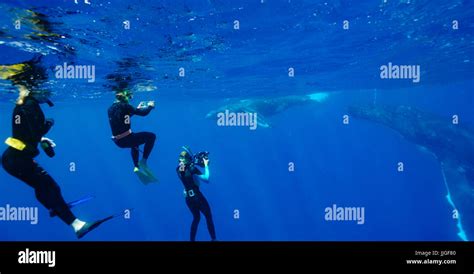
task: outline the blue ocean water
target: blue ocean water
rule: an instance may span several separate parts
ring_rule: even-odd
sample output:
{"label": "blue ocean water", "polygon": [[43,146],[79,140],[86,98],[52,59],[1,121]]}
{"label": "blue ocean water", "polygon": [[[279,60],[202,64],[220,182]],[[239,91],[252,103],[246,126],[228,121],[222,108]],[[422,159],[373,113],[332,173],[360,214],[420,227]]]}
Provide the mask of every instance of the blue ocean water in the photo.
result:
{"label": "blue ocean water", "polygon": [[[42,154],[36,159],[59,184],[66,200],[74,200],[89,194],[95,196],[94,200],[73,209],[80,219],[91,220],[132,208],[130,219],[116,218],[88,235],[85,240],[187,241],[192,217],[184,201],[181,184],[175,171],[181,146],[188,145],[194,151],[210,151],[211,182],[201,188],[211,205],[218,238],[231,241],[429,241],[460,241],[438,159],[389,127],[352,117],[348,126],[342,122],[349,106],[376,105],[408,105],[449,120],[456,113],[464,126],[474,126],[473,89],[474,9],[471,1],[347,1],[129,1],[119,3],[90,0],[90,5],[63,0],[38,3],[34,1],[1,1],[0,59],[2,65],[23,62],[38,54],[43,55],[42,64],[49,69],[49,79],[42,88],[53,91],[54,108],[43,107],[47,117],[54,117],[56,124],[48,136],[56,141],[56,157],[51,159]],[[133,117],[133,131],[152,131],[158,138],[149,162],[160,183],[145,186],[136,178],[128,149],[120,149],[112,142],[106,109],[115,101],[110,76],[114,74],[132,75],[129,84],[135,92],[134,105],[145,100],[156,100],[156,109],[148,117]],[[75,240],[75,234],[57,218],[50,218],[48,212],[35,199],[33,190],[1,169],[0,174],[0,207],[6,205],[39,207],[39,223],[0,221],[0,241],[33,240]],[[271,124],[271,128],[219,127],[214,119],[205,119],[208,112],[241,99],[258,100],[292,95],[301,96],[318,92],[329,92],[329,98],[321,104],[296,105],[264,118]],[[0,139],[11,135],[11,113],[18,92],[9,80],[0,82]],[[380,79],[380,66],[390,63],[420,65],[421,81]],[[95,66],[95,82],[89,83],[83,79],[55,79],[54,68],[64,63]],[[326,221],[325,209],[334,205],[346,207],[364,207],[365,223],[359,225],[353,221]],[[25,9],[43,14],[51,24],[50,31],[65,38],[37,38],[39,33]],[[197,238],[202,241],[210,239],[202,216]],[[23,17],[24,27],[16,31],[13,23]],[[405,170],[398,173],[396,164],[404,162]],[[288,68],[294,68],[295,76],[289,77]],[[185,77],[179,77],[180,67],[185,69]],[[124,28],[123,22],[129,20],[131,29]],[[453,19],[459,23],[459,28],[453,29]],[[348,29],[342,28],[345,20],[350,24]],[[472,212],[462,212],[469,219]],[[290,163],[294,164],[294,171],[289,170]]]}

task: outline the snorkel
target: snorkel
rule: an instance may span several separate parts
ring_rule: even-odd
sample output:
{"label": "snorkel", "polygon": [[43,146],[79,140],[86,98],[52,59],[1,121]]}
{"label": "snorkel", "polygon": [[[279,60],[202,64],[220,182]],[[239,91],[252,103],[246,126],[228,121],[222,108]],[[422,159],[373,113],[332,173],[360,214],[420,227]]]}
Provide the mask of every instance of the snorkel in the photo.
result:
{"label": "snorkel", "polygon": [[191,158],[193,158],[193,154],[188,146],[182,146],[182,149],[189,154]]}

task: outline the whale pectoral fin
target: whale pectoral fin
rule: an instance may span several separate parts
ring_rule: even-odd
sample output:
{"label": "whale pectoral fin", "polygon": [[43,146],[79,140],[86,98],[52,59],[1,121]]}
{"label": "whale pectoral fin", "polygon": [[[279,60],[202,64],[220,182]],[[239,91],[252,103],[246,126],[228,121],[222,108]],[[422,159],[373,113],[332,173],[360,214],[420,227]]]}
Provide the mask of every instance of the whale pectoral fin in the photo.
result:
{"label": "whale pectoral fin", "polygon": [[456,162],[450,161],[442,161],[441,163],[443,176],[445,184],[448,190],[448,194],[446,198],[457,214],[457,221],[458,235],[462,240],[466,241],[474,239],[474,219],[471,215],[474,210],[474,194],[473,183],[469,180],[465,170],[459,166]]}
{"label": "whale pectoral fin", "polygon": [[[426,147],[421,145],[416,145],[417,148],[420,152],[429,154],[436,158],[438,157],[431,151]],[[398,131],[397,133],[402,137],[400,138],[404,138],[403,135],[401,135]]]}
{"label": "whale pectoral fin", "polygon": [[271,126],[271,125],[262,115],[258,114],[257,120],[257,124],[259,127],[266,128],[270,128]]}

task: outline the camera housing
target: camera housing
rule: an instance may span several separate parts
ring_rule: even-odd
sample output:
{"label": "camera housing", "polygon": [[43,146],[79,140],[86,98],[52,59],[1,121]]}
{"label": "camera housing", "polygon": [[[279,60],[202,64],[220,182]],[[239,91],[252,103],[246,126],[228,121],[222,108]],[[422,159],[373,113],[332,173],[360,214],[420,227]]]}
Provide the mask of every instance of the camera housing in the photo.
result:
{"label": "camera housing", "polygon": [[209,152],[207,151],[201,151],[193,156],[193,162],[194,164],[199,166],[204,167],[204,159],[209,159]]}

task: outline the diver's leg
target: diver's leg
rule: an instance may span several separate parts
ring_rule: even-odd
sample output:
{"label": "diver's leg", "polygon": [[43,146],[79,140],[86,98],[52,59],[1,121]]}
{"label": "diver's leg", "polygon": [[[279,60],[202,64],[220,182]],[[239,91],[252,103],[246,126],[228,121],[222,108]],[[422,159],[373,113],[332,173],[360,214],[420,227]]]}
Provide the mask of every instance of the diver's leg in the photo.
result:
{"label": "diver's leg", "polygon": [[144,159],[148,159],[151,153],[155,143],[156,137],[157,136],[153,133],[148,132],[144,132],[146,135],[146,141],[144,149],[143,157]]}
{"label": "diver's leg", "polygon": [[135,168],[139,169],[139,150],[138,146],[140,145],[137,141],[137,139],[133,133],[128,136],[124,138],[117,141],[116,142],[117,145],[121,148],[131,148],[131,155],[133,163]]}
{"label": "diver's leg", "polygon": [[55,211],[56,215],[65,223],[71,226],[74,230],[79,239],[81,238],[91,231],[99,226],[105,220],[101,220],[91,223],[82,221],[76,218],[63,198],[59,187],[52,177],[31,158],[19,156],[17,153],[13,153],[9,148],[2,156],[2,164],[5,170],[11,175],[24,182],[35,189],[35,193],[38,201],[48,209]]}
{"label": "diver's leg", "polygon": [[33,188],[35,184],[29,180],[25,180],[24,175],[33,173],[35,168],[33,159],[19,156],[18,153],[14,153],[12,149],[8,148],[4,153],[2,157],[2,165],[5,171],[14,177],[22,181],[27,184]]}
{"label": "diver's leg", "polygon": [[33,182],[36,181],[35,193],[38,200],[41,203],[47,208],[53,210],[62,221],[68,225],[70,225],[77,219],[72,212],[62,196],[60,187],[58,185],[50,175],[43,169],[39,166],[37,166],[35,171],[29,179]]}
{"label": "diver's leg", "polygon": [[131,153],[134,166],[137,168],[139,167],[139,151],[138,147],[132,147],[131,149]]}
{"label": "diver's leg", "polygon": [[[118,144],[121,147],[128,147],[133,148],[131,149],[137,148],[137,152],[139,146],[145,144],[144,150],[143,153],[143,160],[142,164],[146,166],[146,161],[150,155],[154,145],[156,139],[156,135],[154,133],[148,132],[140,132],[138,133],[133,133],[130,135],[119,141]],[[132,157],[134,157],[134,152],[132,149]],[[134,159],[134,164],[135,162],[135,157]]]}
{"label": "diver's leg", "polygon": [[152,151],[156,139],[156,135],[154,133],[148,132],[140,132],[135,134],[134,133],[136,139],[135,139],[138,145],[145,144],[143,154],[143,159],[147,160],[149,157]]}
{"label": "diver's leg", "polygon": [[71,225],[76,218],[70,210],[63,198],[59,187],[49,174],[37,164],[33,159],[26,157],[22,157],[17,154],[6,151],[2,158],[3,167],[9,174],[24,182],[34,189],[38,201],[49,210],[54,210],[57,214],[66,224]]}
{"label": "diver's leg", "polygon": [[155,176],[152,171],[148,168],[147,161],[148,157],[149,157],[154,145],[156,139],[156,135],[154,133],[146,132],[139,132],[141,133],[137,133],[133,136],[135,140],[136,144],[145,144],[142,158],[139,162],[139,166],[146,174],[149,178],[155,178]]}
{"label": "diver's leg", "polygon": [[193,216],[193,220],[191,225],[190,236],[190,241],[194,242],[196,237],[198,227],[200,220],[200,216],[199,205],[195,203],[197,202],[190,200],[193,198],[187,198],[186,201],[186,203],[191,212]]}
{"label": "diver's leg", "polygon": [[214,224],[212,216],[212,213],[209,204],[207,200],[202,193],[199,195],[200,205],[200,209],[202,213],[203,211],[204,216],[205,216],[208,229],[210,235],[212,240],[216,240],[216,236]]}

